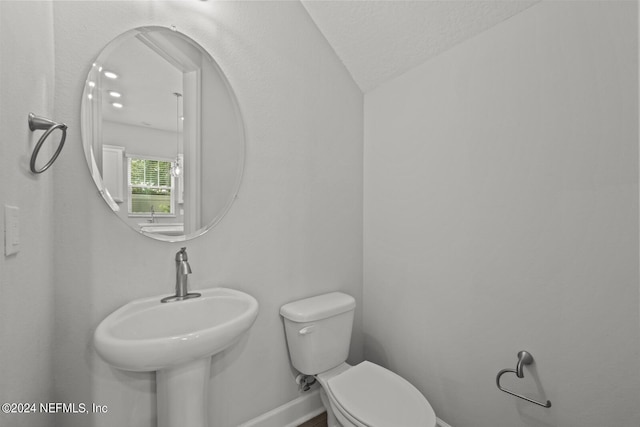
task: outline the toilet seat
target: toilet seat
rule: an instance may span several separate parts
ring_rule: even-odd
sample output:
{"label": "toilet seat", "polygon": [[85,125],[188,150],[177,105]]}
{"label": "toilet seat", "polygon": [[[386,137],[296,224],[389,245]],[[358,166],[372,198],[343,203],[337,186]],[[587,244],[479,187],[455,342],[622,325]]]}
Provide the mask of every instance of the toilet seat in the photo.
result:
{"label": "toilet seat", "polygon": [[326,390],[339,411],[347,418],[352,420],[354,424],[372,427],[436,427],[435,413],[426,398],[410,383],[396,374],[376,364],[366,361],[326,380]]}

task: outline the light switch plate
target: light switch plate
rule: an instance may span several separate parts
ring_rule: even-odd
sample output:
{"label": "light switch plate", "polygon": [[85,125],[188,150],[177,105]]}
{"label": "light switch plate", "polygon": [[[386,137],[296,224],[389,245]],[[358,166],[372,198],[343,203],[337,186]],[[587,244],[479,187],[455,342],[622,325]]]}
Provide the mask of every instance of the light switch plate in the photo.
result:
{"label": "light switch plate", "polygon": [[14,206],[5,205],[5,252],[5,256],[13,255],[19,252],[20,241],[19,222],[19,208]]}

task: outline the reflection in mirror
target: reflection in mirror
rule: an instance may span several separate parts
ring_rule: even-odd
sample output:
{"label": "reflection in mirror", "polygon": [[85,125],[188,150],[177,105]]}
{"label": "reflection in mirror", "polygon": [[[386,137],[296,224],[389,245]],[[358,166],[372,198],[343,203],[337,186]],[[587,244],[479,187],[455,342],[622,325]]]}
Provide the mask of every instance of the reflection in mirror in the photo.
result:
{"label": "reflection in mirror", "polygon": [[213,59],[202,47],[186,36],[172,29],[160,27],[142,27],[123,34],[108,44],[91,66],[85,86],[82,102],[82,132],[86,159],[96,186],[111,210],[133,229],[150,237],[167,241],[181,241],[198,236],[216,224],[228,210],[236,195],[241,179],[244,157],[244,131],[236,99],[224,75]]}

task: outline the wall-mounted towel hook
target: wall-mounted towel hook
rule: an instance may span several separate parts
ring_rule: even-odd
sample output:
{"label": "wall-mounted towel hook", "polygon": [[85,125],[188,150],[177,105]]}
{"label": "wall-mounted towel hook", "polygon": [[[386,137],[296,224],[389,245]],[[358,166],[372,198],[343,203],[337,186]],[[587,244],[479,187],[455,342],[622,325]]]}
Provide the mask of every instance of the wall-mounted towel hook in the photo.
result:
{"label": "wall-mounted towel hook", "polygon": [[[30,162],[30,168],[32,173],[39,174],[47,170],[56,160],[63,148],[66,138],[67,125],[63,123],[58,123],[46,118],[38,116],[32,113],[29,113],[28,118],[28,123],[30,131],[41,130],[45,130],[44,134],[39,139],[33,151]],[[62,135],[55,152],[51,158],[42,168],[38,169],[36,167],[36,160],[40,150],[44,142],[55,129],[59,129],[62,131]]]}
{"label": "wall-mounted towel hook", "polygon": [[503,388],[500,384],[500,379],[504,374],[509,372],[515,373],[518,378],[523,378],[524,374],[523,370],[524,366],[532,364],[534,360],[532,355],[526,351],[521,351],[517,353],[518,361],[515,369],[504,369],[500,371],[497,375],[496,380],[496,384],[499,390],[519,398],[543,407],[547,408],[551,407],[551,402],[548,400],[544,403],[537,401],[513,392],[507,389]]}

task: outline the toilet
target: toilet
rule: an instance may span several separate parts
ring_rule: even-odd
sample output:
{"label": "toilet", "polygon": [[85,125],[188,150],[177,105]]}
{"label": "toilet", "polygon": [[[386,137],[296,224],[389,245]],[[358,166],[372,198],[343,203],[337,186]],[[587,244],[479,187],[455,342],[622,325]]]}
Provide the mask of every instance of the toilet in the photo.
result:
{"label": "toilet", "polygon": [[350,343],[355,307],[355,298],[340,292],[333,292],[289,303],[281,307],[280,312],[284,319],[285,330],[290,357],[294,367],[303,374],[315,376],[321,386],[321,398],[326,409],[329,427],[436,427],[436,416],[430,404],[417,388],[398,375],[376,364],[366,361],[354,366],[346,364]]}

